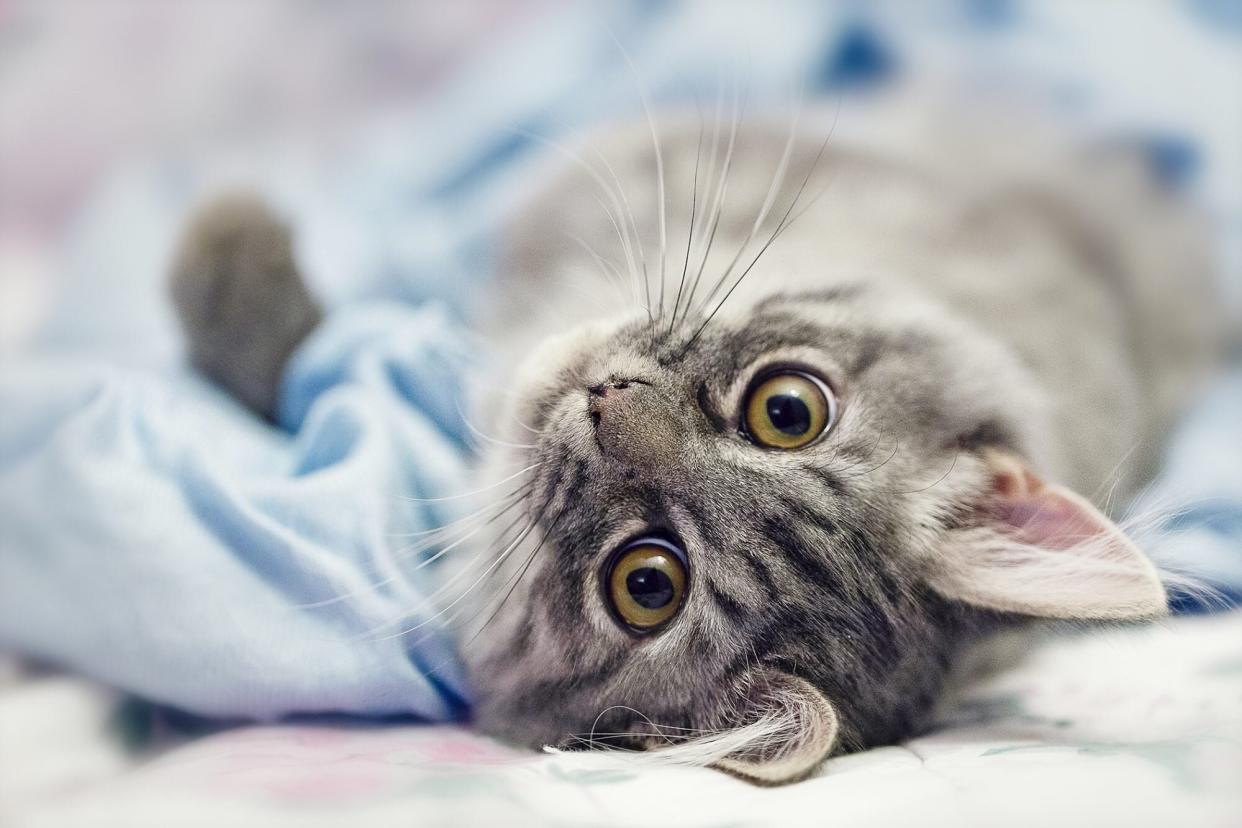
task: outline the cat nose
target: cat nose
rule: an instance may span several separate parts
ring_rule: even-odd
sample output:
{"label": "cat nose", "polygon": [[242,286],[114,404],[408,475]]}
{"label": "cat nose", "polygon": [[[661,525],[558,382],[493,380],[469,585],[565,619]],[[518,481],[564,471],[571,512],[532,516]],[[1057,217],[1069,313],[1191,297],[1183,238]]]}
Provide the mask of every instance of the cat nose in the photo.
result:
{"label": "cat nose", "polygon": [[623,416],[618,409],[623,409],[626,405],[618,399],[634,386],[632,381],[623,379],[610,381],[592,386],[587,389],[589,394],[588,407],[589,415],[598,433],[606,415],[609,420],[609,426],[615,425],[614,421],[618,416]]}
{"label": "cat nose", "polygon": [[645,382],[621,379],[588,387],[588,413],[594,427],[596,440],[603,454],[612,459],[636,468],[650,469],[668,461],[678,443],[678,428],[671,415],[669,404],[657,390]]}
{"label": "cat nose", "polygon": [[611,393],[624,390],[632,387],[633,381],[626,379],[620,379],[598,384],[588,388],[589,394],[593,397],[605,398]]}

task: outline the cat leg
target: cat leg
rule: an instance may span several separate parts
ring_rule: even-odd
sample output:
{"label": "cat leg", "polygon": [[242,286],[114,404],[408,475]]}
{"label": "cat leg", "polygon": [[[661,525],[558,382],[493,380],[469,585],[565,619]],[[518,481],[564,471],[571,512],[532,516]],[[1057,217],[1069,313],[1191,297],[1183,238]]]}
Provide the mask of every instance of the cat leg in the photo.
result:
{"label": "cat leg", "polygon": [[171,297],[186,336],[190,363],[252,409],[271,420],[275,417],[281,378],[288,357],[320,321],[322,313],[299,274],[293,255],[289,228],[258,198],[248,195],[232,195],[212,201],[193,218],[185,232],[171,270]]}

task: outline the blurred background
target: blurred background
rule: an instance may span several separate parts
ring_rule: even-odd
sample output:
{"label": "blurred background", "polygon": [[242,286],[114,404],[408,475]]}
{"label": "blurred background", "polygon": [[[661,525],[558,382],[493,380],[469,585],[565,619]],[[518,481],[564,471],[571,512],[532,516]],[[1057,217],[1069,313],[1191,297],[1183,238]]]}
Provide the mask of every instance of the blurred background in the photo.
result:
{"label": "blurred background", "polygon": [[370,292],[442,292],[483,270],[481,244],[510,200],[515,161],[540,149],[515,134],[525,129],[554,139],[592,121],[637,111],[640,87],[657,101],[713,99],[718,84],[741,77],[759,106],[789,99],[802,83],[812,96],[864,94],[894,80],[938,78],[1026,95],[1090,125],[1100,138],[1142,144],[1171,185],[1188,189],[1212,210],[1222,230],[1222,257],[1237,268],[1242,167],[1242,6],[1232,0],[1184,0],[1180,2],[964,0],[958,2],[582,3],[565,0],[480,0],[476,2],[150,2],[146,0],[3,0],[0,14],[0,349],[101,345],[140,361],[168,359],[175,348],[164,309],[150,297],[188,204],[214,188],[235,182],[268,191],[297,219],[301,251],[319,290],[335,302]]}
{"label": "blurred background", "polygon": [[[214,191],[239,186],[263,192],[295,225],[297,251],[313,287],[330,308],[372,298],[441,303],[454,319],[486,285],[496,231],[545,174],[548,151],[533,135],[561,141],[582,127],[637,113],[644,93],[657,105],[714,99],[721,84],[741,83],[758,111],[805,96],[846,103],[908,81],[1010,96],[1075,123],[1092,142],[1133,147],[1164,185],[1198,206],[1211,224],[1224,299],[1237,315],[1242,299],[1242,3],[1238,0],[880,0],[876,2],[582,2],[578,0],[380,0],[369,2],[201,0],[0,0],[0,455],[0,814],[41,825],[91,824],[102,802],[129,815],[124,824],[164,825],[191,800],[207,820],[240,815],[260,825],[304,801],[372,804],[375,796],[407,808],[452,795],[505,808],[515,801],[576,801],[621,805],[635,790],[559,757],[539,766],[538,785],[479,772],[445,788],[441,777],[375,773],[376,764],[525,762],[460,732],[330,739],[321,733],[253,731],[141,775],[127,788],[97,787],[149,756],[172,720],[121,692],[138,688],[147,699],[177,701],[176,688],[208,681],[209,648],[140,641],[120,660],[89,638],[64,644],[91,621],[31,632],[29,617],[4,611],[38,556],[74,552],[54,532],[107,503],[65,504],[115,486],[124,476],[96,476],[77,489],[61,485],[87,467],[68,445],[42,477],[7,476],[34,448],[19,409],[28,392],[79,374],[125,390],[119,410],[169,442],[141,448],[181,471],[180,438],[192,433],[202,453],[246,455],[230,471],[252,469],[289,447],[223,402],[187,371],[163,283],[174,243],[189,211]],[[1082,704],[1085,720],[1134,693],[1145,704],[1135,719],[1169,724],[1138,755],[1143,762],[1175,764],[1178,782],[1146,788],[1174,819],[1215,796],[1236,814],[1236,752],[1182,745],[1170,709],[1194,708],[1204,731],[1238,709],[1237,621],[1194,638],[1111,647],[1037,664],[1008,690],[1061,698],[1060,678],[1095,663],[1103,689]],[[1240,572],[1242,383],[1196,420],[1173,469],[1194,470],[1197,489],[1174,477],[1160,491],[1213,498],[1176,536],[1185,558],[1217,553],[1223,583]],[[38,639],[55,659],[119,689],[32,668],[4,648]],[[978,708],[1022,732],[1036,720],[1067,739],[1063,718],[1034,716],[1001,697]],[[836,804],[847,816],[892,798],[886,768]],[[1083,784],[1136,795],[1146,777],[1119,771],[1106,779],[1082,775]],[[719,805],[721,824],[747,810],[704,795],[704,814]],[[97,447],[130,427],[119,419],[80,445]],[[1204,691],[1167,703],[1168,676]],[[1080,755],[1108,753],[1099,735],[1081,736]],[[109,583],[126,601],[155,587]],[[428,485],[464,486],[456,465]],[[1038,756],[1004,779],[1041,772]],[[189,799],[151,799],[165,784]],[[1010,790],[982,775],[978,792]],[[374,687],[358,681],[360,698],[375,698]],[[309,658],[303,671],[328,671]]]}

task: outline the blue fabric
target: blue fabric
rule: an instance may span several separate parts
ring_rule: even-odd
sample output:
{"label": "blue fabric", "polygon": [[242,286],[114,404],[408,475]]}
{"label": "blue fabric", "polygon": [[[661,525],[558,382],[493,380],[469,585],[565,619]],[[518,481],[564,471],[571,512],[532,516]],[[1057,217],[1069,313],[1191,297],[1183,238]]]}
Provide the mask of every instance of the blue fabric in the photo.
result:
{"label": "blue fabric", "polygon": [[399,579],[394,566],[403,558],[399,535],[446,522],[451,516],[410,498],[462,489],[463,436],[456,406],[468,363],[459,324],[440,308],[361,304],[335,313],[297,353],[286,378],[283,419],[295,438],[255,425],[201,384],[105,368],[81,371],[67,362],[47,361],[2,374],[0,410],[21,414],[0,420],[2,529],[0,644],[38,655],[178,707],[213,716],[271,718],[295,711],[406,714],[444,720],[460,713],[464,691],[454,654],[433,625],[402,636],[400,632],[424,621],[429,567]]}
{"label": "blue fabric", "polygon": [[1172,589],[1171,604],[1177,612],[1208,612],[1242,604],[1242,370],[1220,381],[1191,412],[1174,436],[1162,474],[1151,489],[1131,507],[1136,516],[1151,512],[1169,514],[1143,547],[1162,569],[1189,576],[1198,583],[1186,589]]}
{"label": "blue fabric", "polygon": [[[929,43],[958,58],[960,71],[1046,81],[1044,91],[1111,112],[1120,135],[1156,124],[1187,143],[1156,161],[1176,179],[1193,158],[1199,183],[1217,181],[1230,138],[1207,121],[1162,123],[1158,114],[1108,108],[1133,98],[1115,71],[1070,70],[1065,55],[1088,54],[1102,19],[1034,2],[935,4],[862,20],[857,4],[804,3],[734,5],[735,27],[721,32],[713,4],[568,4],[523,26],[408,117],[376,123],[332,169],[302,166],[293,152],[256,164],[253,182],[290,215],[312,284],[331,306],[326,322],[296,355],[285,378],[279,428],[263,426],[183,367],[161,284],[168,251],[186,208],[212,182],[209,169],[155,160],[121,172],[102,185],[66,248],[62,300],[35,345],[0,367],[0,646],[62,664],[161,702],[211,716],[269,718],[295,713],[335,712],[445,719],[460,715],[468,698],[454,654],[433,622],[402,636],[401,631],[424,622],[438,567],[395,579],[407,535],[446,523],[454,515],[423,500],[464,491],[469,451],[457,409],[473,352],[459,321],[490,272],[488,241],[529,182],[527,167],[541,149],[524,131],[555,137],[576,125],[633,108],[640,81],[657,101],[713,96],[720,80],[743,75],[752,100],[786,99],[803,83],[812,95],[881,85],[918,71]],[[1162,486],[1195,501],[1165,533],[1160,555],[1237,598],[1242,584],[1242,462],[1221,447],[1242,446],[1242,392],[1236,380],[1205,401],[1174,448]],[[1235,192],[1194,192],[1242,229]],[[1149,46],[1138,43],[1126,53],[1135,77],[1150,71]],[[612,42],[615,34],[643,71],[638,78]],[[1221,4],[1198,2],[1189,13],[1221,16]],[[997,36],[1016,47],[1007,63],[994,50]],[[1166,4],[1141,14],[1182,15]],[[1174,59],[1160,73],[1180,71]]]}

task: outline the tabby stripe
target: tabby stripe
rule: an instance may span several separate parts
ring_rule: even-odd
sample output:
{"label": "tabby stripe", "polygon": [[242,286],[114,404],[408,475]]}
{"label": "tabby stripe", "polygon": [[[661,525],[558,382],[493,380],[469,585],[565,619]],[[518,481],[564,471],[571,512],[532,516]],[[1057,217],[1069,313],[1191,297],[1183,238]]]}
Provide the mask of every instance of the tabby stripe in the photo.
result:
{"label": "tabby stripe", "polygon": [[807,466],[803,469],[821,481],[827,488],[836,494],[845,494],[845,488],[843,482],[832,472],[823,468],[812,466]]}
{"label": "tabby stripe", "polygon": [[754,578],[762,587],[770,604],[779,601],[782,596],[782,592],[778,587],[769,568],[763,559],[762,554],[749,548],[742,548],[737,552],[749,568]]}
{"label": "tabby stripe", "polygon": [[709,578],[704,578],[705,585],[712,599],[726,616],[733,621],[749,615],[748,610],[732,597],[720,589],[716,583]]}
{"label": "tabby stripe", "polygon": [[586,484],[586,462],[574,459],[570,480],[563,490],[564,494],[562,513],[573,505],[580,501],[580,496]]}
{"label": "tabby stripe", "polygon": [[801,305],[809,302],[829,304],[856,299],[864,292],[864,285],[857,283],[847,283],[825,289],[793,292],[775,295],[766,299],[757,306],[761,310],[776,304],[792,304]]}
{"label": "tabby stripe", "polygon": [[613,678],[625,659],[624,654],[618,653],[610,657],[599,667],[584,673],[550,680],[538,681],[520,694],[514,706],[515,710],[526,713],[542,713],[562,701],[569,694],[593,689]]}
{"label": "tabby stripe", "polygon": [[552,472],[542,490],[542,501],[540,505],[541,509],[546,509],[552,502],[563,479],[564,469],[569,460],[569,452],[567,448],[563,447],[558,451],[557,462],[552,463]]}
{"label": "tabby stripe", "polygon": [[830,586],[834,583],[833,573],[820,559],[807,553],[800,538],[788,526],[776,519],[768,517],[764,519],[760,528],[765,537],[773,543],[793,564],[802,574],[808,583],[819,586]]}
{"label": "tabby stripe", "polygon": [[728,425],[725,419],[716,409],[712,403],[706,382],[700,382],[697,391],[696,396],[699,407],[712,425],[718,432],[723,433],[728,430]]}
{"label": "tabby stripe", "polygon": [[780,499],[782,506],[795,516],[804,522],[815,526],[830,535],[838,534],[838,528],[835,522],[830,518],[817,512],[814,508],[803,502],[788,497]]}
{"label": "tabby stripe", "polygon": [[884,338],[878,334],[870,333],[862,337],[858,352],[848,370],[851,375],[856,378],[867,372],[879,359],[884,354],[886,342]]}

